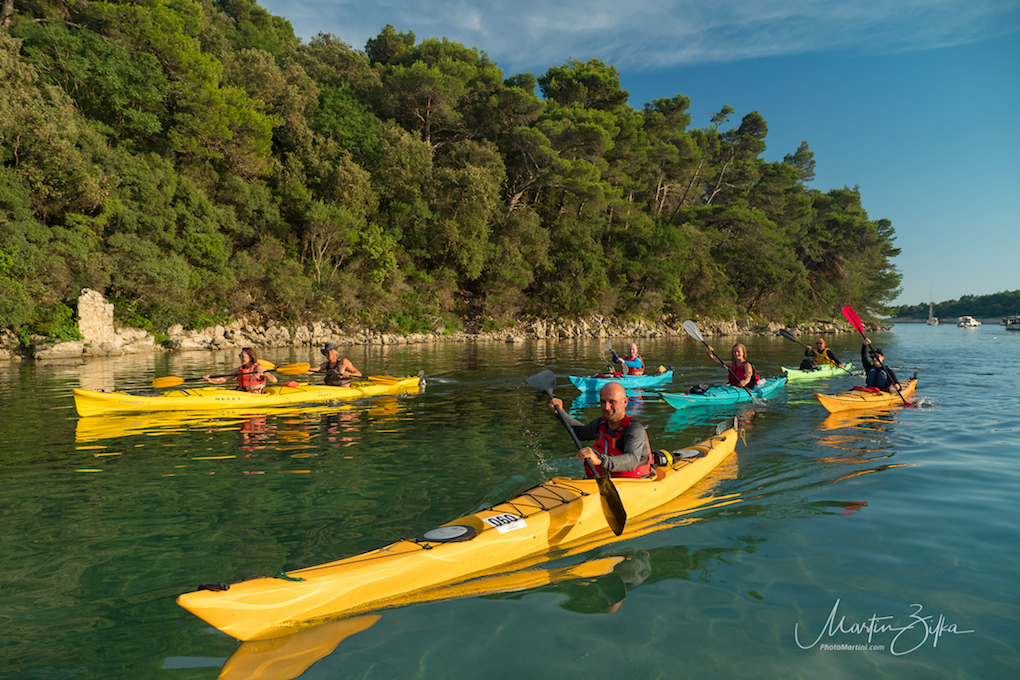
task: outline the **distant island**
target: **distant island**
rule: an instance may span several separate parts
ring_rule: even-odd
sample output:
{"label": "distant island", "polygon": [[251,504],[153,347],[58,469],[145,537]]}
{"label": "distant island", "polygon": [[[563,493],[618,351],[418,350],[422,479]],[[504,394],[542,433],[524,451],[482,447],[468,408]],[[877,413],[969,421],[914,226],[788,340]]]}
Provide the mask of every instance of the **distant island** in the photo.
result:
{"label": "distant island", "polygon": [[[955,322],[961,316],[968,315],[983,321],[1001,321],[1002,318],[1020,314],[1020,290],[1016,290],[981,296],[964,295],[959,299],[932,304],[932,315],[944,322]],[[927,320],[929,313],[929,303],[924,302],[917,305],[900,307],[888,320],[906,322]]]}

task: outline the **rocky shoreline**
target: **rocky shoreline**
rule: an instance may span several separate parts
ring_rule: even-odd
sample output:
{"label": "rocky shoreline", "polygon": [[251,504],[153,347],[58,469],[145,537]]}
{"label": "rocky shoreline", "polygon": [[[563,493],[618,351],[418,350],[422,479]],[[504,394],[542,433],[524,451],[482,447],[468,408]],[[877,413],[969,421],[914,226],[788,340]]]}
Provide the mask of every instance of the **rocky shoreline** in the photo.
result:
{"label": "rocky shoreline", "polygon": [[[33,336],[31,345],[25,346],[8,330],[0,331],[0,360],[85,360],[89,358],[170,351],[209,351],[249,346],[257,348],[294,346],[299,347],[316,346],[329,341],[342,346],[359,345],[407,345],[437,343],[496,342],[517,343],[530,339],[627,338],[683,337],[682,319],[667,319],[657,322],[640,321],[622,322],[613,317],[596,315],[574,320],[542,320],[522,321],[511,327],[493,331],[482,331],[480,321],[477,328],[454,332],[435,331],[430,333],[388,334],[365,328],[351,329],[344,324],[333,322],[319,322],[295,326],[239,320],[231,324],[193,330],[177,325],[167,331],[168,339],[158,343],[153,335],[142,329],[116,327],[113,321],[113,305],[106,302],[98,292],[85,289],[79,299],[77,324],[84,340],[49,344],[44,336]],[[704,336],[775,335],[786,326],[775,323],[759,324],[749,319],[730,321],[695,319]],[[818,320],[790,330],[796,334],[833,334],[853,331],[842,319],[830,321]]]}

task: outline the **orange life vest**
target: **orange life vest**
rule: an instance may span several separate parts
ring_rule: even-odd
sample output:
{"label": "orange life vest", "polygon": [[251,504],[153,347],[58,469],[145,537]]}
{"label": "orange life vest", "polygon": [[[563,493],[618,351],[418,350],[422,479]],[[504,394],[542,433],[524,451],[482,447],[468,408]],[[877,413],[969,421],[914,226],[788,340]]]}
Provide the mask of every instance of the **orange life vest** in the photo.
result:
{"label": "orange life vest", "polygon": [[256,374],[256,368],[254,364],[250,366],[240,368],[237,377],[238,389],[250,392],[258,392],[262,390],[266,384],[266,380],[264,376],[261,377]]}

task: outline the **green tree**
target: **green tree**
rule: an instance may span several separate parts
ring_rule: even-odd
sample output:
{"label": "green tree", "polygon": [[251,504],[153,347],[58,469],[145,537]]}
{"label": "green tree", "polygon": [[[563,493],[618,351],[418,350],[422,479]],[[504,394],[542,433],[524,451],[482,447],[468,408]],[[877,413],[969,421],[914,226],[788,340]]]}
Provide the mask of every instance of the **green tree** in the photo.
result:
{"label": "green tree", "polygon": [[624,111],[630,94],[620,88],[619,75],[614,65],[606,66],[602,60],[594,58],[587,62],[573,59],[560,66],[552,67],[537,81],[545,99],[563,107],[579,106],[584,108],[615,112]]}
{"label": "green tree", "polygon": [[392,25],[387,24],[377,37],[368,40],[366,44],[366,52],[371,64],[379,64],[387,67],[395,58],[413,47],[415,43],[415,37],[413,32],[403,32],[397,33]]}
{"label": "green tree", "polygon": [[155,138],[163,129],[163,119],[166,115],[165,100],[170,86],[154,55],[144,52],[132,53],[122,42],[106,39],[90,30],[55,22],[22,22],[12,33],[24,40],[23,57],[45,75],[48,81],[64,90],[73,98],[80,112],[114,142],[132,140],[141,144],[143,148],[150,148]]}

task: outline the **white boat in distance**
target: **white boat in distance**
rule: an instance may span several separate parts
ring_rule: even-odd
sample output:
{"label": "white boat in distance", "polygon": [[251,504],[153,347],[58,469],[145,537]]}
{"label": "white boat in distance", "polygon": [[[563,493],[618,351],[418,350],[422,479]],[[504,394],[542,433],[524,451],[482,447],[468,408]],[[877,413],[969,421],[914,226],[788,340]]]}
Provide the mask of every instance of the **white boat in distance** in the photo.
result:
{"label": "white boat in distance", "polygon": [[929,310],[929,316],[927,320],[927,325],[939,325],[939,319],[933,315],[932,297],[930,295]]}
{"label": "white boat in distance", "polygon": [[961,316],[959,320],[958,326],[962,328],[975,328],[981,326],[981,322],[978,321],[971,316]]}
{"label": "white boat in distance", "polygon": [[1002,325],[1004,325],[1006,330],[1011,331],[1020,331],[1020,315],[1012,315],[1014,316],[1005,317],[1002,322]]}

